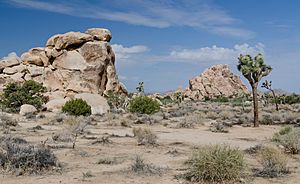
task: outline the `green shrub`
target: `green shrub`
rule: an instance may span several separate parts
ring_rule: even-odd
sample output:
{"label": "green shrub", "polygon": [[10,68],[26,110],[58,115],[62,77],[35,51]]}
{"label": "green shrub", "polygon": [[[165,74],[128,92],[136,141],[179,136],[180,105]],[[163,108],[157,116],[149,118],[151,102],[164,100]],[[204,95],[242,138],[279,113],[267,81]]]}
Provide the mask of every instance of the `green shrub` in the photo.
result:
{"label": "green shrub", "polygon": [[221,182],[236,181],[245,175],[246,166],[243,153],[239,149],[235,148],[231,148],[230,146],[226,145],[210,145],[208,146],[204,146],[199,148],[195,150],[191,157],[186,163],[188,167],[188,171],[183,176],[190,181],[197,182]]}
{"label": "green shrub", "polygon": [[300,128],[294,128],[290,127],[292,128],[285,128],[280,131],[279,132],[274,134],[273,139],[275,141],[282,145],[288,153],[296,154],[300,153]]}
{"label": "green shrub", "polygon": [[46,102],[47,102],[47,98],[41,94],[46,91],[46,88],[42,86],[43,85],[39,83],[32,80],[28,80],[21,84],[17,83],[11,83],[9,84],[4,88],[0,103],[1,103],[3,109],[10,112],[18,112],[23,104],[29,104],[34,106],[37,108],[41,108],[42,104]]}
{"label": "green shrub", "polygon": [[160,103],[155,100],[149,97],[145,96],[140,96],[136,97],[129,102],[129,106],[128,109],[130,112],[144,114],[152,114],[159,111],[160,109]]}
{"label": "green shrub", "polygon": [[78,116],[82,115],[86,116],[91,114],[91,106],[87,104],[87,102],[82,99],[73,99],[67,102],[66,102],[62,109],[63,112],[68,113],[72,115]]}
{"label": "green shrub", "polygon": [[[276,100],[278,104],[291,104],[289,105],[293,104],[300,103],[300,95],[294,94],[290,94],[292,95],[282,95],[277,97]],[[274,100],[273,98],[272,103],[275,103],[275,99]]]}
{"label": "green shrub", "polygon": [[288,160],[285,154],[281,152],[278,148],[268,146],[270,147],[262,147],[258,152],[258,160],[260,164],[261,164],[263,168],[258,173],[259,176],[270,177],[275,177],[288,173],[287,162]]}
{"label": "green shrub", "polygon": [[224,103],[229,102],[229,98],[224,96],[219,96],[212,98],[207,97],[203,98],[205,99],[205,101],[213,102]]}

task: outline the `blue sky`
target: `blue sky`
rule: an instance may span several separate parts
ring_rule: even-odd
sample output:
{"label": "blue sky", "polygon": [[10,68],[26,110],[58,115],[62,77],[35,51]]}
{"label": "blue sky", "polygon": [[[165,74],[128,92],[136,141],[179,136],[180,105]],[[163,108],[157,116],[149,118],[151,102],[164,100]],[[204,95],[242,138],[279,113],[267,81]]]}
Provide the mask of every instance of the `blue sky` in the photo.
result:
{"label": "blue sky", "polygon": [[300,1],[295,0],[163,0],[52,0],[0,0],[0,20],[1,24],[0,35],[0,58],[7,56],[10,52],[16,52],[19,56],[24,52],[33,47],[44,46],[46,41],[51,35],[72,31],[84,31],[89,28],[96,27],[102,27],[110,29],[113,35],[111,43],[117,56],[116,65],[120,79],[132,92],[139,81],[145,81],[145,91],[165,91],[175,89],[179,86],[187,87],[189,79],[200,74],[206,68],[215,64],[229,64],[235,73],[239,74],[236,68],[237,58],[240,53],[255,55],[260,52],[264,54],[266,62],[273,67],[273,71],[266,79],[273,81],[273,87],[282,89],[292,92],[300,93],[300,73],[300,48]]}

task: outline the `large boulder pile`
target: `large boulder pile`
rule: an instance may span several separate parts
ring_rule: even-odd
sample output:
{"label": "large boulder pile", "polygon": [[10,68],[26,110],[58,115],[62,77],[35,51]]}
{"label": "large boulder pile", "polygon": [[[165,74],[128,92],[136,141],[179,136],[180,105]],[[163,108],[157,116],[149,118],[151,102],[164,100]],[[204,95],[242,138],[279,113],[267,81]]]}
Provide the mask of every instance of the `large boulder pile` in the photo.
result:
{"label": "large boulder pile", "polygon": [[213,98],[214,97],[221,96],[228,97],[238,95],[238,94],[249,93],[248,89],[243,83],[239,77],[233,74],[230,70],[229,66],[221,64],[219,65],[215,65],[205,70],[201,75],[189,80],[189,87],[184,93],[185,96],[190,98],[194,100],[201,100],[205,97]]}
{"label": "large boulder pile", "polygon": [[111,91],[119,93],[127,93],[126,89],[118,80],[115,67],[115,55],[109,43],[112,36],[110,30],[99,28],[88,29],[85,33],[77,32],[70,32],[63,34],[58,34],[50,37],[44,47],[33,48],[22,54],[20,59],[14,53],[4,58],[0,61],[0,88],[3,88],[8,82],[21,82],[27,80],[34,80],[43,84],[48,90],[50,95],[59,91],[65,97],[71,97],[79,93],[83,93],[102,94]]}

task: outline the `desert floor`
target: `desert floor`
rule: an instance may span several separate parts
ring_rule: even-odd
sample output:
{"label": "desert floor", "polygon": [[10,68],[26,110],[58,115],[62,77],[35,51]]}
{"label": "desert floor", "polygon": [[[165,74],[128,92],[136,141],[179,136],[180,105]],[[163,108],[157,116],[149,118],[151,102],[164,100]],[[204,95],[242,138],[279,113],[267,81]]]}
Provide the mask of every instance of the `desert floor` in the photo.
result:
{"label": "desert floor", "polygon": [[[135,183],[140,184],[151,184],[160,183],[164,184],[179,183],[188,183],[178,176],[186,171],[186,167],[184,163],[189,157],[194,147],[210,144],[223,143],[244,150],[259,144],[272,144],[270,140],[274,133],[280,129],[281,125],[263,125],[258,128],[248,127],[237,125],[230,127],[228,133],[215,133],[210,131],[210,124],[215,120],[206,120],[200,124],[192,128],[177,128],[172,125],[173,121],[167,120],[150,125],[140,124],[128,124],[121,126],[120,121],[123,117],[113,118],[101,117],[93,118],[84,129],[83,133],[78,136],[73,150],[72,146],[72,142],[59,142],[52,140],[53,135],[58,134],[68,136],[68,130],[70,127],[61,122],[56,122],[55,116],[46,114],[46,116],[40,119],[27,119],[20,117],[19,125],[9,132],[10,135],[23,138],[31,143],[38,144],[46,140],[45,145],[50,146],[61,165],[61,170],[46,172],[40,175],[30,175],[26,174],[19,176],[12,174],[0,174],[0,184],[61,184],[74,184],[78,183],[105,184]],[[251,173],[251,168],[260,168],[259,164],[253,155],[245,154],[249,169],[249,177],[244,183],[263,184],[295,184],[300,182],[300,155],[290,155],[288,165],[291,173],[285,176],[270,179],[259,177],[254,177]],[[132,131],[133,127],[149,127],[158,137],[158,146],[152,146],[138,145],[136,140],[133,136]],[[154,165],[161,169],[160,174],[138,174],[131,171],[131,167],[134,159],[137,155],[141,156],[145,162]],[[106,164],[101,164],[97,163],[100,159],[113,160],[113,162]],[[40,124],[42,129],[32,129]]]}

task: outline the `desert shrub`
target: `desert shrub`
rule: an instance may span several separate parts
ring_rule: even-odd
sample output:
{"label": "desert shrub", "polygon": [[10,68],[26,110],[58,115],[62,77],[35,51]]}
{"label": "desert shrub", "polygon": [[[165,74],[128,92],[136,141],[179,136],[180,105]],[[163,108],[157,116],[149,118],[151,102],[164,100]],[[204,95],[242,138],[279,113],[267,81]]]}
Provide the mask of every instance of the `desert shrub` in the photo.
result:
{"label": "desert shrub", "polygon": [[137,139],[138,145],[157,145],[157,141],[158,137],[148,128],[133,128],[133,134],[136,139]]}
{"label": "desert shrub", "polygon": [[229,102],[229,98],[224,96],[218,96],[213,98],[205,97],[205,101],[213,102],[224,103]]}
{"label": "desert shrub", "polygon": [[58,131],[53,134],[52,133],[52,138],[54,141],[65,142],[72,142],[76,141],[77,137],[79,134],[83,134],[86,127],[86,126],[90,124],[90,119],[88,118],[70,116],[70,117],[65,118],[62,122],[64,126],[64,128],[60,131]]}
{"label": "desert shrub", "polygon": [[265,114],[262,114],[260,119],[260,123],[264,125],[270,125],[274,124],[273,117],[272,119],[272,114],[268,113],[263,113]]}
{"label": "desert shrub", "polygon": [[288,160],[285,154],[281,152],[278,148],[269,146],[263,146],[258,152],[258,160],[261,165],[262,165],[262,169],[257,173],[259,176],[268,177],[275,177],[288,173],[287,162]]}
{"label": "desert shrub", "polygon": [[277,97],[276,99],[273,99],[272,103],[275,103],[275,100],[276,100],[278,104],[293,104],[300,103],[300,95],[294,94],[290,95],[282,95]]}
{"label": "desert shrub", "polygon": [[275,141],[279,141],[281,136],[289,133],[294,129],[292,126],[286,126],[282,128],[278,131],[280,132],[276,132],[273,136],[272,140]]}
{"label": "desert shrub", "polygon": [[6,128],[10,127],[11,126],[17,126],[18,124],[18,122],[14,118],[9,116],[6,114],[2,113],[1,115],[0,113],[0,127],[5,129]]}
{"label": "desert shrub", "polygon": [[159,167],[152,164],[145,163],[144,159],[140,156],[138,155],[134,158],[133,163],[131,166],[131,169],[134,173],[148,175],[154,175],[156,174],[161,175],[164,170],[162,167]]}
{"label": "desert shrub", "polygon": [[252,155],[256,154],[262,149],[263,145],[261,144],[257,144],[259,145],[251,146],[251,147],[244,150],[245,153]]}
{"label": "desert shrub", "polygon": [[218,113],[217,113],[213,111],[208,111],[206,114],[206,118],[209,119],[215,120],[219,118],[219,117]]}
{"label": "desert shrub", "polygon": [[208,146],[204,146],[199,148],[194,151],[190,159],[186,163],[188,167],[187,172],[183,175],[187,180],[195,182],[216,182],[235,181],[239,179],[244,176],[245,172],[246,166],[243,153],[239,149],[235,148],[231,148],[230,146],[226,145],[210,145]]}
{"label": "desert shrub", "polygon": [[86,116],[91,114],[91,106],[87,104],[87,102],[82,99],[73,99],[67,102],[66,102],[62,109],[63,112],[68,113],[71,115],[79,116],[81,115]]}
{"label": "desert shrub", "polygon": [[204,125],[203,115],[199,113],[199,114],[188,115],[184,117],[184,119],[177,124],[176,127],[177,128],[193,128],[197,125]]}
{"label": "desert shrub", "polygon": [[1,141],[0,146],[1,146],[0,153],[0,167],[6,171],[15,172],[27,173],[34,174],[39,173],[45,170],[53,168],[57,165],[57,159],[50,149],[40,145],[33,145],[29,143],[23,139],[17,138],[6,138],[2,137],[0,140]]}
{"label": "desert shrub", "polygon": [[129,102],[129,106],[128,109],[130,112],[144,114],[152,114],[159,111],[160,109],[160,103],[155,100],[149,97],[145,96],[140,96],[136,97]]}
{"label": "desert shrub", "polygon": [[21,84],[17,83],[11,83],[7,85],[6,85],[1,96],[1,98],[0,102],[3,109],[10,112],[18,112],[23,104],[29,104],[34,106],[37,108],[41,108],[41,107],[43,103],[47,102],[47,98],[42,94],[46,91],[46,88],[42,86],[43,85],[39,83],[32,80],[28,80]]}
{"label": "desert shrub", "polygon": [[288,153],[297,154],[300,152],[300,128],[296,128],[290,127],[292,128],[285,128],[280,131],[279,132],[274,134],[273,139],[275,141],[282,145]]}
{"label": "desert shrub", "polygon": [[223,110],[225,111],[221,111],[219,114],[219,117],[223,120],[228,120],[232,118],[234,116],[233,113],[227,110]]}
{"label": "desert shrub", "polygon": [[210,127],[210,131],[217,133],[227,133],[229,132],[228,127],[228,125],[223,122],[214,122],[216,123],[211,123]]}
{"label": "desert shrub", "polygon": [[125,110],[128,105],[128,99],[125,95],[119,94],[113,92],[109,92],[106,96],[107,97],[107,101],[109,105],[111,110],[116,112],[121,110]]}
{"label": "desert shrub", "polygon": [[166,96],[162,98],[159,98],[160,102],[164,105],[166,105],[174,103],[174,101],[170,96]]}

